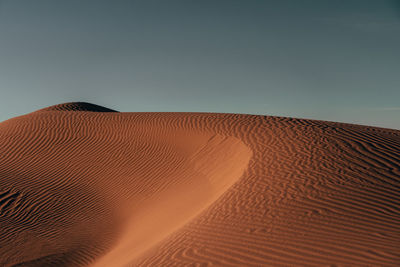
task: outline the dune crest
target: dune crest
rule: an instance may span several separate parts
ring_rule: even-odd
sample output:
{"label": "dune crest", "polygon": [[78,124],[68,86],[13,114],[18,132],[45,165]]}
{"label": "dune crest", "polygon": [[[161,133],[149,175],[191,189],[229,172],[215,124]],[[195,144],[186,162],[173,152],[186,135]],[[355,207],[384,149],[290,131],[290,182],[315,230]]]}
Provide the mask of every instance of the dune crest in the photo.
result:
{"label": "dune crest", "polygon": [[98,260],[94,266],[124,266],[172,232],[182,226],[212,203],[240,178],[246,168],[252,152],[238,139],[231,137],[222,137],[217,135],[211,137],[206,143],[194,151],[187,163],[183,167],[185,171],[170,178],[180,182],[147,200],[131,212],[134,214],[125,227],[117,246],[103,257]]}
{"label": "dune crest", "polygon": [[192,264],[222,266],[319,266],[323,265],[396,266],[400,261],[400,195],[400,131],[330,122],[250,115],[199,113],[121,113],[93,104],[79,102],[56,105],[0,123],[0,266],[187,266]]}

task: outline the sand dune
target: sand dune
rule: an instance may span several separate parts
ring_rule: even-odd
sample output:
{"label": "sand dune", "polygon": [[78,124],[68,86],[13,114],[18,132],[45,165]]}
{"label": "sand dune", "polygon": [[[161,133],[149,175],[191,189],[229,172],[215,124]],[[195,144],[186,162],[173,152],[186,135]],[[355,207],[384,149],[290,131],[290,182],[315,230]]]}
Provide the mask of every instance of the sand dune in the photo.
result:
{"label": "sand dune", "polygon": [[387,129],[319,121],[248,115],[200,113],[123,113],[88,103],[67,103],[47,108],[0,123],[0,266],[330,266],[400,266],[400,131]]}

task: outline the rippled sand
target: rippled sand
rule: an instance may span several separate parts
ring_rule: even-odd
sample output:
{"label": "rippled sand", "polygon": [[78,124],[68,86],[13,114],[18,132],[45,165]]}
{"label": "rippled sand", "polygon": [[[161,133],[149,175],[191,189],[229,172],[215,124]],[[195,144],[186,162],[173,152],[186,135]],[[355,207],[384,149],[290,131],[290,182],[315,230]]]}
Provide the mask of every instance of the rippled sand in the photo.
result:
{"label": "rippled sand", "polygon": [[200,113],[122,113],[87,103],[68,103],[47,108],[0,123],[0,266],[272,266],[319,266],[323,265],[400,266],[400,131],[371,127],[319,121],[251,115]]}

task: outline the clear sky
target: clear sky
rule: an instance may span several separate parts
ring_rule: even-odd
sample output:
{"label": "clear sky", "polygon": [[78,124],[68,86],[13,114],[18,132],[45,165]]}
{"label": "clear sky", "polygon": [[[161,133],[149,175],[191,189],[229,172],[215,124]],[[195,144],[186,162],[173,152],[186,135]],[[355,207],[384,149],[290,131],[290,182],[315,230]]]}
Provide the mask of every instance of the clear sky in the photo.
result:
{"label": "clear sky", "polygon": [[113,0],[0,0],[0,121],[58,103],[76,101],[86,101],[122,111],[193,111],[241,113],[273,115],[338,121],[400,129],[400,1],[370,0],[291,0],[261,1],[251,0],[158,0],[125,1]]}

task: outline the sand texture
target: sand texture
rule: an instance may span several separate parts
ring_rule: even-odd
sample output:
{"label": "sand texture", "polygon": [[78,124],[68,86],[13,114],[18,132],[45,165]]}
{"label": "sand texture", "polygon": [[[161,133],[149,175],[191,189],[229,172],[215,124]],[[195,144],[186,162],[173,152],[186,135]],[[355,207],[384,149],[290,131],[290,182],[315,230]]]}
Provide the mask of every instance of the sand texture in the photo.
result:
{"label": "sand texture", "polygon": [[203,113],[123,113],[87,103],[68,103],[47,108],[0,123],[0,266],[278,266],[400,266],[400,131],[339,123],[265,116]]}

